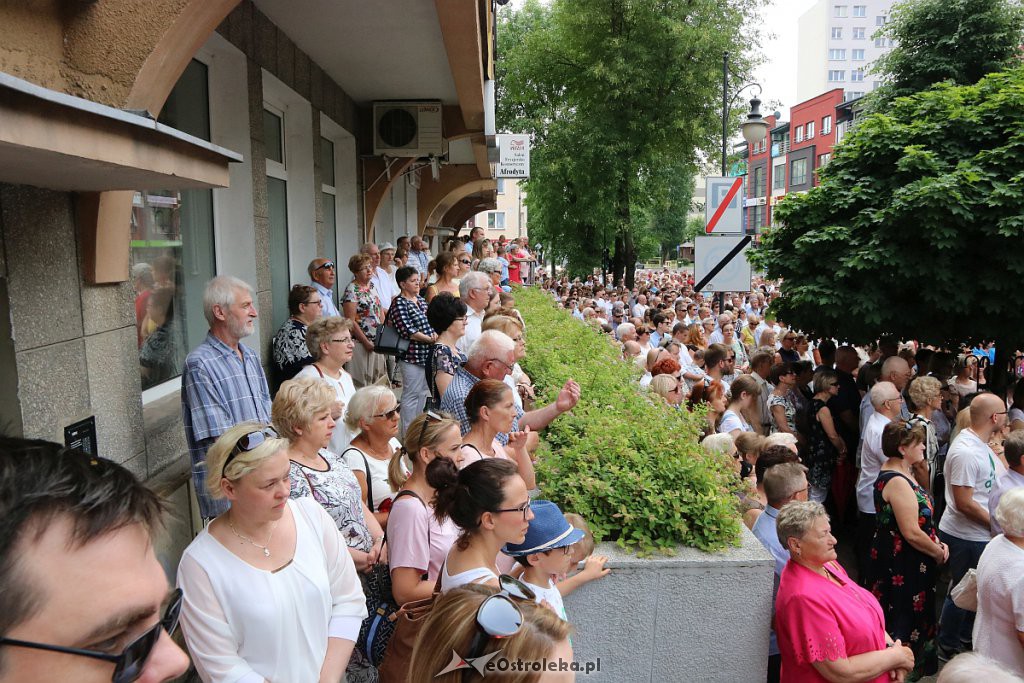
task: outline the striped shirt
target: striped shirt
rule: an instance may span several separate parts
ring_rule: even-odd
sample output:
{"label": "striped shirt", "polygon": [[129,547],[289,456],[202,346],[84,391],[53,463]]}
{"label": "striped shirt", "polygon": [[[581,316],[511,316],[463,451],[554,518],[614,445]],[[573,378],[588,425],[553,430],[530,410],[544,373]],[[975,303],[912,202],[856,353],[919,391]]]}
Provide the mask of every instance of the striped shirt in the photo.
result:
{"label": "striped shirt", "polygon": [[238,423],[249,421],[270,424],[271,402],[267,382],[258,357],[254,351],[239,343],[243,357],[209,332],[206,339],[186,357],[182,379],[182,410],[185,434],[192,463],[192,471],[201,514],[205,518],[211,518],[227,510],[229,502],[213,499],[206,490],[205,458],[207,450],[219,436]]}

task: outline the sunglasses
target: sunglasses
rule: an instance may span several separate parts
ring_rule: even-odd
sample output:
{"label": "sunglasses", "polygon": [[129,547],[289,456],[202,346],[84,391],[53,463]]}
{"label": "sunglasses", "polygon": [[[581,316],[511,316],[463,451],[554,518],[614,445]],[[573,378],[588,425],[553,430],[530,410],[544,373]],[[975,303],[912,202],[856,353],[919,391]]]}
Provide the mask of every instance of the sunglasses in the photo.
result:
{"label": "sunglasses", "polygon": [[[522,626],[524,617],[521,609],[513,599],[532,602],[536,600],[535,592],[518,580],[508,575],[499,576],[499,592],[484,599],[476,613],[477,632],[471,644],[469,654],[466,659],[470,661],[482,655],[482,650],[490,638],[508,638],[518,633]],[[470,672],[476,672],[471,667],[463,671],[463,681],[469,680]]]}
{"label": "sunglasses", "polygon": [[429,410],[424,413],[427,421],[440,422],[444,421],[445,419],[443,416],[431,410]]}
{"label": "sunglasses", "polygon": [[177,628],[182,602],[182,591],[178,588],[171,594],[171,599],[160,621],[126,646],[119,656],[91,650],[66,647],[0,637],[0,645],[29,648],[88,657],[114,663],[115,667],[112,678],[112,683],[131,683],[138,680],[142,674],[146,663],[161,635],[161,631],[166,631],[172,637]]}
{"label": "sunglasses", "polygon": [[327,261],[314,269],[314,271],[322,269],[335,269],[335,263],[331,261]]}
{"label": "sunglasses", "polygon": [[471,263],[471,261],[470,260],[466,260],[460,259],[459,261],[461,264],[470,265]]}
{"label": "sunglasses", "polygon": [[371,416],[371,419],[379,418],[382,417],[389,420],[392,419],[400,413],[400,407],[396,407],[390,410],[380,414],[375,414]]}
{"label": "sunglasses", "polygon": [[276,439],[280,438],[277,432],[272,427],[267,427],[261,430],[250,432],[239,439],[236,443],[229,456],[225,461],[222,471],[226,470],[228,465],[239,453],[251,451],[263,444],[268,439]]}

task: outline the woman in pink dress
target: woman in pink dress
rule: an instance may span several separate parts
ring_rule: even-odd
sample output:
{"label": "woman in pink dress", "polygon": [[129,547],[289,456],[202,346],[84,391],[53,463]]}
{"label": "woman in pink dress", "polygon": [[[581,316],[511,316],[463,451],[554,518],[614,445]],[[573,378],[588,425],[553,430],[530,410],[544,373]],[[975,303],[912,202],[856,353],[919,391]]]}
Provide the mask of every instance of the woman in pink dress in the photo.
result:
{"label": "woman in pink dress", "polygon": [[914,665],[913,652],[898,641],[893,641],[885,631],[884,614],[878,602],[870,592],[856,585],[838,563],[828,517],[823,506],[815,502],[792,502],[780,510],[776,523],[779,540],[790,553],[790,559],[782,573],[776,600],[774,621],[781,657],[781,680],[787,683],[826,683],[831,680],[849,683],[888,683],[893,680],[902,681]]}

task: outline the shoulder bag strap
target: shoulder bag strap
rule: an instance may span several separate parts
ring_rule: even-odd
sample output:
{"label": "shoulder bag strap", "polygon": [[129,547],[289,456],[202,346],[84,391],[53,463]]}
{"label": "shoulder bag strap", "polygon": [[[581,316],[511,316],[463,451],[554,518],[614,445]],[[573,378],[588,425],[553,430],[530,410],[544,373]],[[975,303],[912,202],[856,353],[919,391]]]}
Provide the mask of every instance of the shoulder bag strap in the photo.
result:
{"label": "shoulder bag strap", "polygon": [[369,469],[368,461],[364,453],[358,447],[348,447],[341,455],[343,460],[346,453],[355,450],[363,460],[365,469],[364,475],[366,480],[367,488],[367,505],[370,511],[374,512],[371,476]]}
{"label": "shoulder bag strap", "polygon": [[319,375],[322,379],[326,377],[325,376],[323,372],[319,366],[316,363],[312,363],[313,367],[315,368]]}

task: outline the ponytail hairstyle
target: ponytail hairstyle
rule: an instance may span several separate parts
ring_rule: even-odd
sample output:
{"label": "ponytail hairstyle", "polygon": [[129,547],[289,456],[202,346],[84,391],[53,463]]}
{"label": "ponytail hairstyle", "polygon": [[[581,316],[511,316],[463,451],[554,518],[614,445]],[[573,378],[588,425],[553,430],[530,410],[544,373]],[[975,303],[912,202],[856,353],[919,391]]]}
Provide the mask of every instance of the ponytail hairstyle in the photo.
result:
{"label": "ponytail hairstyle", "polygon": [[417,457],[421,449],[436,450],[444,435],[451,427],[460,425],[457,421],[446,413],[436,413],[437,418],[428,413],[419,414],[407,427],[402,448],[395,451],[389,463],[388,472],[389,484],[392,490],[397,491],[402,487],[408,478],[402,468],[402,458],[407,456],[410,469],[414,472],[419,466]]}
{"label": "ponytail hairstyle", "polygon": [[504,487],[508,480],[518,475],[518,468],[512,461],[496,458],[488,458],[472,463],[460,471],[452,460],[445,458],[436,458],[428,466],[426,472],[428,484],[435,489],[434,510],[436,518],[442,524],[447,517],[463,530],[455,545],[462,551],[469,546],[470,537],[478,531],[482,514],[500,508],[504,500]]}

